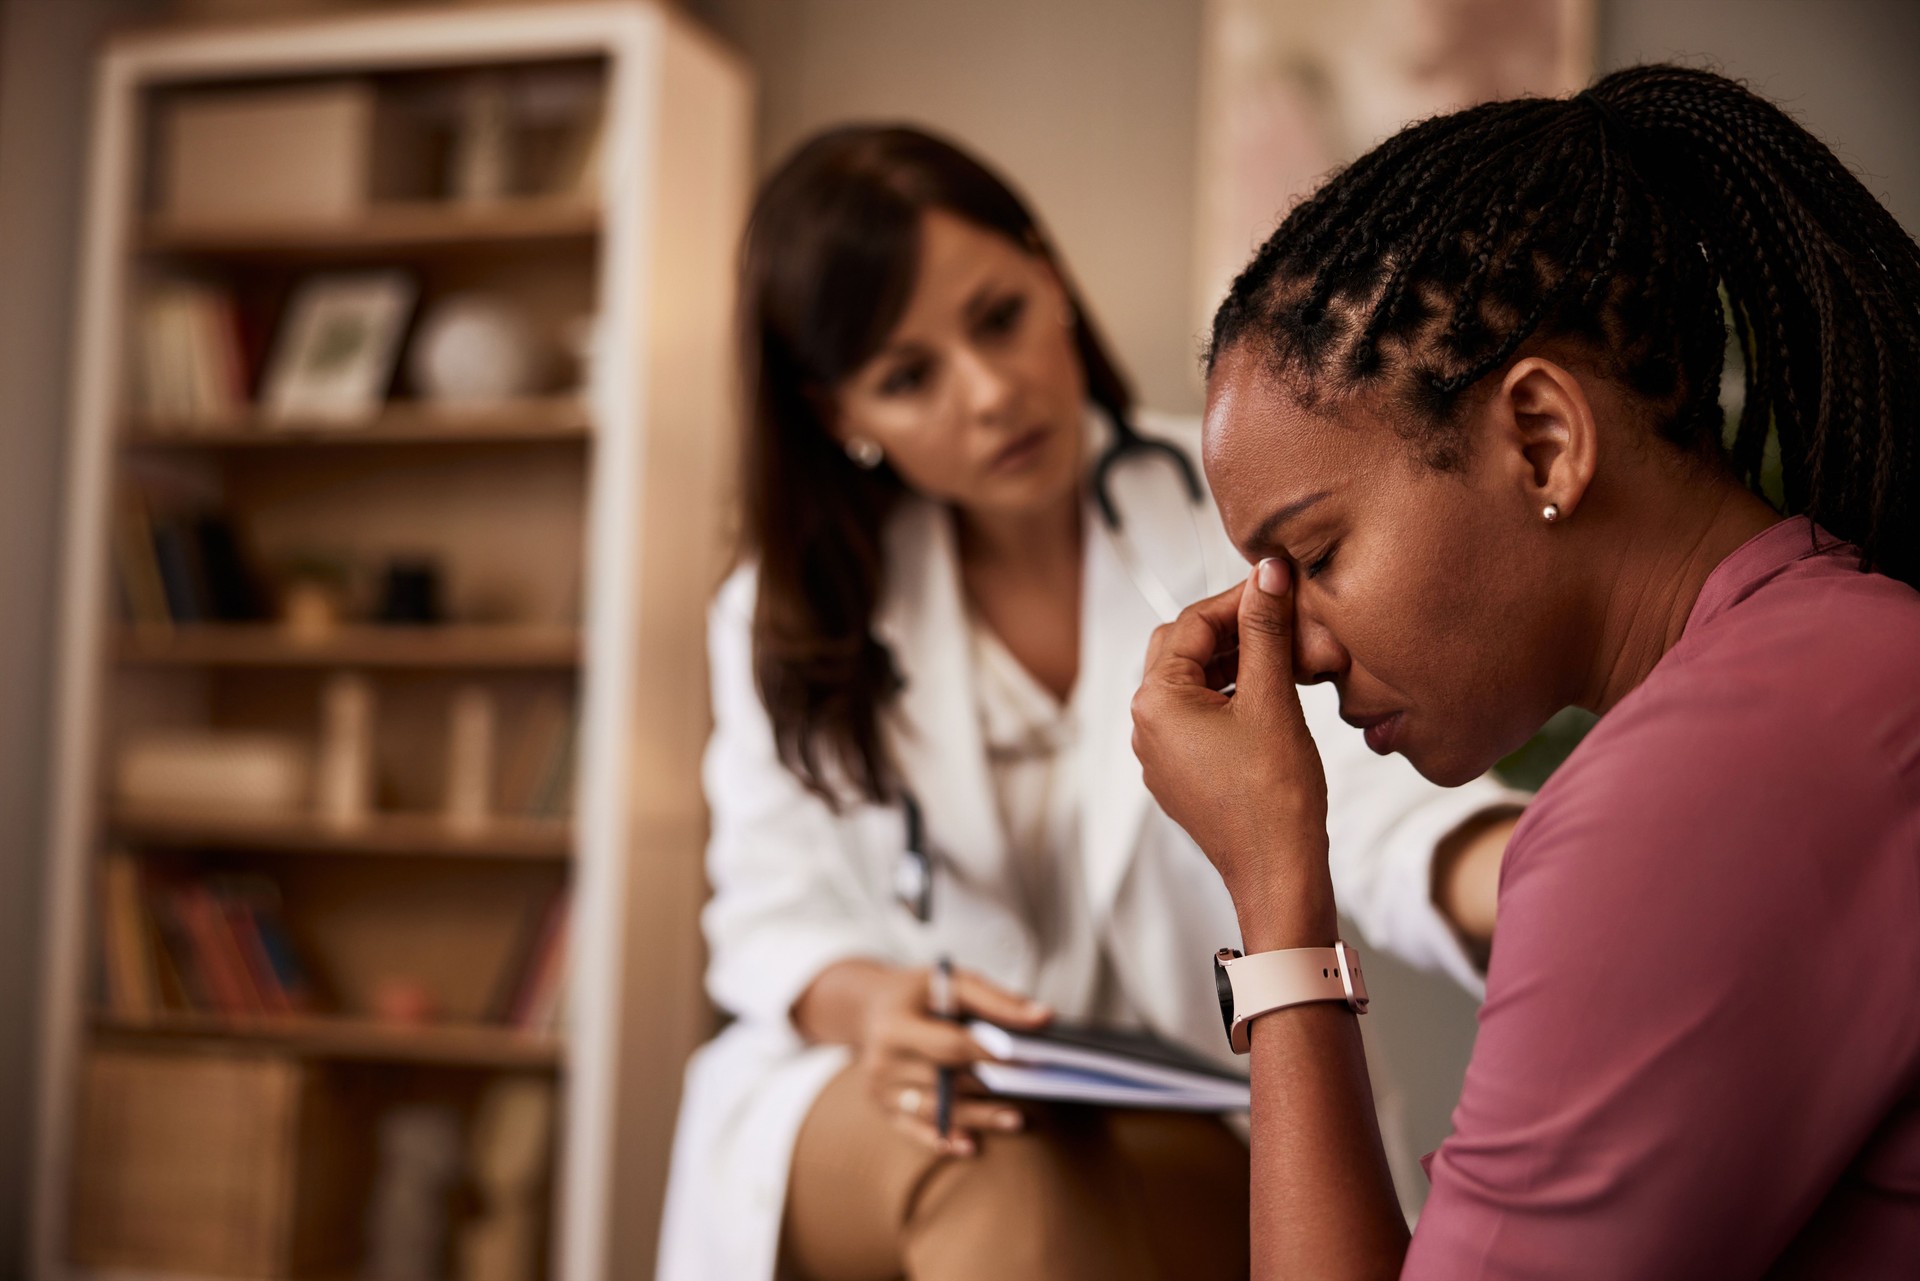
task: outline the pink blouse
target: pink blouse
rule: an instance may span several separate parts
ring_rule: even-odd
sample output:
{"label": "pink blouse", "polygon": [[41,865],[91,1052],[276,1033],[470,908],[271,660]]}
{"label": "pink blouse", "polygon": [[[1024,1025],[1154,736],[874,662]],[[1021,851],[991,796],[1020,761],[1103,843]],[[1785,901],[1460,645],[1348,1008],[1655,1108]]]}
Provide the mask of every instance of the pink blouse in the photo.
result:
{"label": "pink blouse", "polygon": [[1515,833],[1501,873],[1498,934],[1476,1046],[1450,1137],[1430,1160],[1432,1187],[1403,1275],[1415,1278],[1920,1277],[1920,594],[1889,577],[1858,572],[1853,552],[1798,518],[1770,527],[1726,559],[1708,579],[1678,643],[1592,733],[1542,791]]}

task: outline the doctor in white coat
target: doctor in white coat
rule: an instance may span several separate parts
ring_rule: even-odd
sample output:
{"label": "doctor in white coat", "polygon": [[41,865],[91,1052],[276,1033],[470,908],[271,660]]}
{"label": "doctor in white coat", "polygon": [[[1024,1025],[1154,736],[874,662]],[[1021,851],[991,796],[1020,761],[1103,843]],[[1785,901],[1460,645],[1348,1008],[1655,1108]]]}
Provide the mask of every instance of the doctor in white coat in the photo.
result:
{"label": "doctor in white coat", "polygon": [[[709,991],[733,1023],[695,1057],[687,1075],[659,1260],[660,1281],[1052,1276],[1159,1277],[1245,1267],[1244,1150],[1206,1135],[1207,1118],[1167,1120],[1144,1143],[1117,1128],[1057,1159],[1062,1128],[1044,1112],[967,1097],[946,1142],[933,1133],[932,1069],[971,1054],[927,1007],[930,968],[947,956],[963,970],[962,1003],[1005,1022],[1059,1017],[1139,1027],[1230,1065],[1208,958],[1238,940],[1234,907],[1202,854],[1150,801],[1130,746],[1129,708],[1150,634],[1170,610],[1247,572],[1173,455],[1137,442],[1158,439],[1194,458],[1198,424],[1140,414],[1036,225],[1005,183],[951,145],[911,130],[851,128],[809,142],[763,188],[748,238],[741,304],[756,433],[747,440],[747,557],[718,594],[709,622],[715,730],[704,770],[712,815]],[[1432,904],[1435,855],[1495,863],[1520,797],[1486,781],[1442,792],[1398,759],[1372,756],[1326,686],[1301,691],[1328,778],[1331,856],[1340,901],[1374,946],[1474,981],[1457,929]],[[1179,1194],[1217,1179],[1240,1190],[1174,1217]],[[804,648],[806,609],[853,634]],[[1053,1201],[1060,1170],[1089,1184]],[[849,511],[818,509],[837,484]],[[867,617],[845,618],[865,582]],[[856,691],[836,701],[835,671]]]}

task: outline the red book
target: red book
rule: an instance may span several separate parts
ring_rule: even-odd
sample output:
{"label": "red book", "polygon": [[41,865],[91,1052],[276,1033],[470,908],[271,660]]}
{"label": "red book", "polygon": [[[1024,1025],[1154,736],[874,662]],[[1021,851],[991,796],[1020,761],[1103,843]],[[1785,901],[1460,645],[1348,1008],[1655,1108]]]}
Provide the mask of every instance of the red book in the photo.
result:
{"label": "red book", "polygon": [[219,1012],[227,1014],[257,1013],[262,1007],[247,975],[244,961],[225,921],[221,906],[204,885],[187,885],[176,891],[175,900],[178,913],[193,942],[198,967]]}
{"label": "red book", "polygon": [[559,981],[563,972],[568,930],[570,894],[563,889],[549,904],[537,945],[533,950],[512,1008],[510,1020],[516,1027],[527,1028],[537,1027],[542,1006],[551,1004],[550,989]]}
{"label": "red book", "polygon": [[228,889],[220,895],[226,923],[242,959],[244,971],[265,1012],[276,1014],[294,1013],[294,1004],[282,986],[267,954],[258,926],[253,905],[241,893]]}

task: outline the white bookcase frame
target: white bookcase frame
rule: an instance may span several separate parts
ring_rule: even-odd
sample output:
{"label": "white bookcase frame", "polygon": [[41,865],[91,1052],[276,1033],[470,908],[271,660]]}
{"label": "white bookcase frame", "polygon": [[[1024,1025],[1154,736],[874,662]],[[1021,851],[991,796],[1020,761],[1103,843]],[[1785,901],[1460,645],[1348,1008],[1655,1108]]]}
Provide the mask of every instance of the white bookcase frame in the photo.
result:
{"label": "white bookcase frame", "polygon": [[734,251],[750,190],[751,88],[742,64],[671,8],[639,0],[565,0],[523,5],[404,9],[349,17],[140,33],[112,42],[98,63],[78,290],[53,765],[31,1265],[45,1281],[101,1275],[69,1262],[67,1246],[75,1092],[84,1038],[90,867],[102,840],[102,723],[114,641],[110,557],[115,455],[123,440],[123,324],[137,242],[143,95],[167,84],[601,56],[608,68],[597,289],[603,339],[588,402],[595,427],[588,505],[571,1007],[550,1271],[566,1281],[649,1275],[683,1059],[706,1031],[697,925],[704,830],[697,761],[705,730],[704,603],[722,568],[722,500],[733,438],[730,314]]}

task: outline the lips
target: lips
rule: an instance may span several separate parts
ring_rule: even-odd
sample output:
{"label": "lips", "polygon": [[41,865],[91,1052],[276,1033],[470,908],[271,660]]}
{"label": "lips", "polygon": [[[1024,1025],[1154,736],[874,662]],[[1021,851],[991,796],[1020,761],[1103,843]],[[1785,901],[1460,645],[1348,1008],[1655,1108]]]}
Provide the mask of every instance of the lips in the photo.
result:
{"label": "lips", "polygon": [[1340,718],[1351,726],[1362,731],[1369,749],[1380,755],[1390,754],[1397,745],[1403,721],[1404,712],[1396,711],[1366,715],[1350,714],[1343,711]]}
{"label": "lips", "polygon": [[1045,447],[1051,433],[1046,428],[1037,428],[1020,435],[993,455],[988,464],[988,472],[997,473],[1019,470],[1035,460]]}

